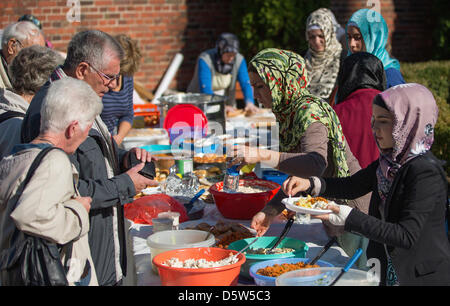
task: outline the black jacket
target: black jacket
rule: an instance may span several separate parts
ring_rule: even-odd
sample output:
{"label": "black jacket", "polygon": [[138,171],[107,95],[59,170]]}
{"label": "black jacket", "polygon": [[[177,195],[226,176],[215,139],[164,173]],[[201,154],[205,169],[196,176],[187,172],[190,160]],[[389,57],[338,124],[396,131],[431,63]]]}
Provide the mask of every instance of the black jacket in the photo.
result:
{"label": "black jacket", "polygon": [[[99,285],[104,286],[116,284],[116,263],[115,250],[119,249],[120,264],[123,274],[126,275],[126,246],[124,224],[123,205],[132,201],[136,192],[132,181],[126,173],[120,174],[126,169],[115,169],[115,176],[109,179],[105,163],[105,144],[103,138],[95,129],[91,129],[87,138],[70,158],[71,162],[75,165],[79,175],[78,191],[83,196],[88,196],[92,198],[91,208],[89,213],[90,219],[89,243]],[[38,92],[31,102],[22,124],[22,142],[29,142],[39,134],[41,105],[50,85],[48,81]],[[126,152],[118,149],[114,141],[118,164],[122,164],[122,160]],[[117,217],[113,218],[113,208],[117,208]],[[113,229],[113,223],[117,223],[117,230]],[[115,242],[114,236],[118,240],[119,246]]]}
{"label": "black jacket", "polygon": [[415,158],[401,167],[395,178],[386,201],[385,211],[386,221],[382,221],[379,209],[380,198],[377,189],[376,170],[379,164],[378,160],[349,178],[340,179],[322,178],[323,185],[322,190],[324,196],[352,199],[373,191],[368,215],[353,209],[346,221],[345,230],[363,235],[370,239],[369,245],[367,249],[367,258],[379,258],[381,266],[381,281],[383,285],[386,278],[387,257],[384,246],[386,243],[400,285],[450,285],[450,244],[445,231],[445,220],[448,197],[448,184],[441,175],[443,171],[433,154],[429,152],[424,155]]}

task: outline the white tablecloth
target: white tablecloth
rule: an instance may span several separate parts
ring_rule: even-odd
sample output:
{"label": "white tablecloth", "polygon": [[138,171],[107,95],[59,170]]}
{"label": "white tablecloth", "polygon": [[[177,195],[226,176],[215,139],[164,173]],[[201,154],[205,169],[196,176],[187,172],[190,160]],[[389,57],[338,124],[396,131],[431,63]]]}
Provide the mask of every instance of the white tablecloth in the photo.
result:
{"label": "white tablecloth", "polygon": [[[129,229],[129,236],[132,241],[134,259],[136,271],[136,286],[161,286],[159,276],[152,271],[151,262],[150,249],[145,241],[152,233],[152,227],[147,225],[132,224]],[[295,238],[304,241],[308,245],[309,249],[307,253],[307,258],[313,258],[329,240],[322,226],[321,221],[312,219],[310,224],[304,224],[294,223],[287,237]],[[183,223],[180,227],[195,225],[202,222],[213,224],[220,220],[240,223],[245,226],[250,227],[250,220],[237,220],[225,219],[219,212],[214,204],[208,204],[205,209],[203,218],[198,220],[190,221]],[[322,256],[321,260],[327,261],[338,267],[343,267],[349,258],[340,247],[334,245]],[[284,228],[285,223],[273,223],[265,236],[278,236]]]}

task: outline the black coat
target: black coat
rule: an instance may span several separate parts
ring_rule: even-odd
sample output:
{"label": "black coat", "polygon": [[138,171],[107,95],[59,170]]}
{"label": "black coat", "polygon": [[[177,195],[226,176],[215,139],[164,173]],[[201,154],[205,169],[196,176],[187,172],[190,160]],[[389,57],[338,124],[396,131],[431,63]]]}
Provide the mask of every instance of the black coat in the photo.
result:
{"label": "black coat", "polygon": [[374,258],[380,259],[381,269],[381,283],[384,284],[386,277],[387,258],[384,246],[385,243],[393,264],[400,285],[450,285],[450,244],[445,229],[445,220],[448,197],[448,184],[441,175],[443,171],[433,154],[429,153],[415,158],[401,167],[395,178],[386,201],[385,211],[386,221],[382,221],[379,209],[380,198],[377,189],[376,171],[379,165],[378,160],[349,178],[340,179],[321,179],[326,186],[322,186],[323,196],[352,199],[373,191],[368,215],[353,209],[346,221],[345,230],[360,234],[370,239],[367,251],[367,259]]}

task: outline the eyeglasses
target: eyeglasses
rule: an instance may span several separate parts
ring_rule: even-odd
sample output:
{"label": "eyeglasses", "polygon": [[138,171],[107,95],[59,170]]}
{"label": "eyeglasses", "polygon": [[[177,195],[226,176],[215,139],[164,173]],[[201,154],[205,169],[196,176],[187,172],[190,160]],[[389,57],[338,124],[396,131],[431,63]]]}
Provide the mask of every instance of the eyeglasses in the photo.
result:
{"label": "eyeglasses", "polygon": [[24,47],[20,40],[16,39],[15,38],[15,42],[19,44],[22,50]]}
{"label": "eyeglasses", "polygon": [[86,62],[89,66],[97,72],[102,78],[106,79],[107,82],[106,85],[110,85],[115,79],[116,81],[120,78],[120,74],[114,75],[111,76],[104,73],[97,69],[91,64],[88,62]]}

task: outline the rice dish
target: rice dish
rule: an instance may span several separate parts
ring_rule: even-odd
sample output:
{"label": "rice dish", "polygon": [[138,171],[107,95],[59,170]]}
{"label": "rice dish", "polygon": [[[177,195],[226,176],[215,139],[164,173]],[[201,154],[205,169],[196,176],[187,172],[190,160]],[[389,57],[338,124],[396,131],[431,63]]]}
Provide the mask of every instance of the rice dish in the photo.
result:
{"label": "rice dish", "polygon": [[163,265],[175,268],[187,268],[191,269],[210,268],[220,267],[233,264],[238,262],[240,258],[238,258],[231,253],[230,252],[230,256],[224,259],[217,261],[208,261],[205,259],[188,259],[184,261],[180,261],[178,258],[172,258],[166,261]]}
{"label": "rice dish", "polygon": [[[257,193],[262,193],[271,190],[270,188],[255,186],[239,186],[237,190],[233,193],[242,193],[246,194]],[[226,192],[222,190],[220,190],[223,192]]]}
{"label": "rice dish", "polygon": [[283,254],[288,253],[296,251],[295,250],[291,248],[274,248],[271,252],[267,252],[271,249],[269,248],[259,248],[255,249],[250,249],[245,253],[250,254]]}

